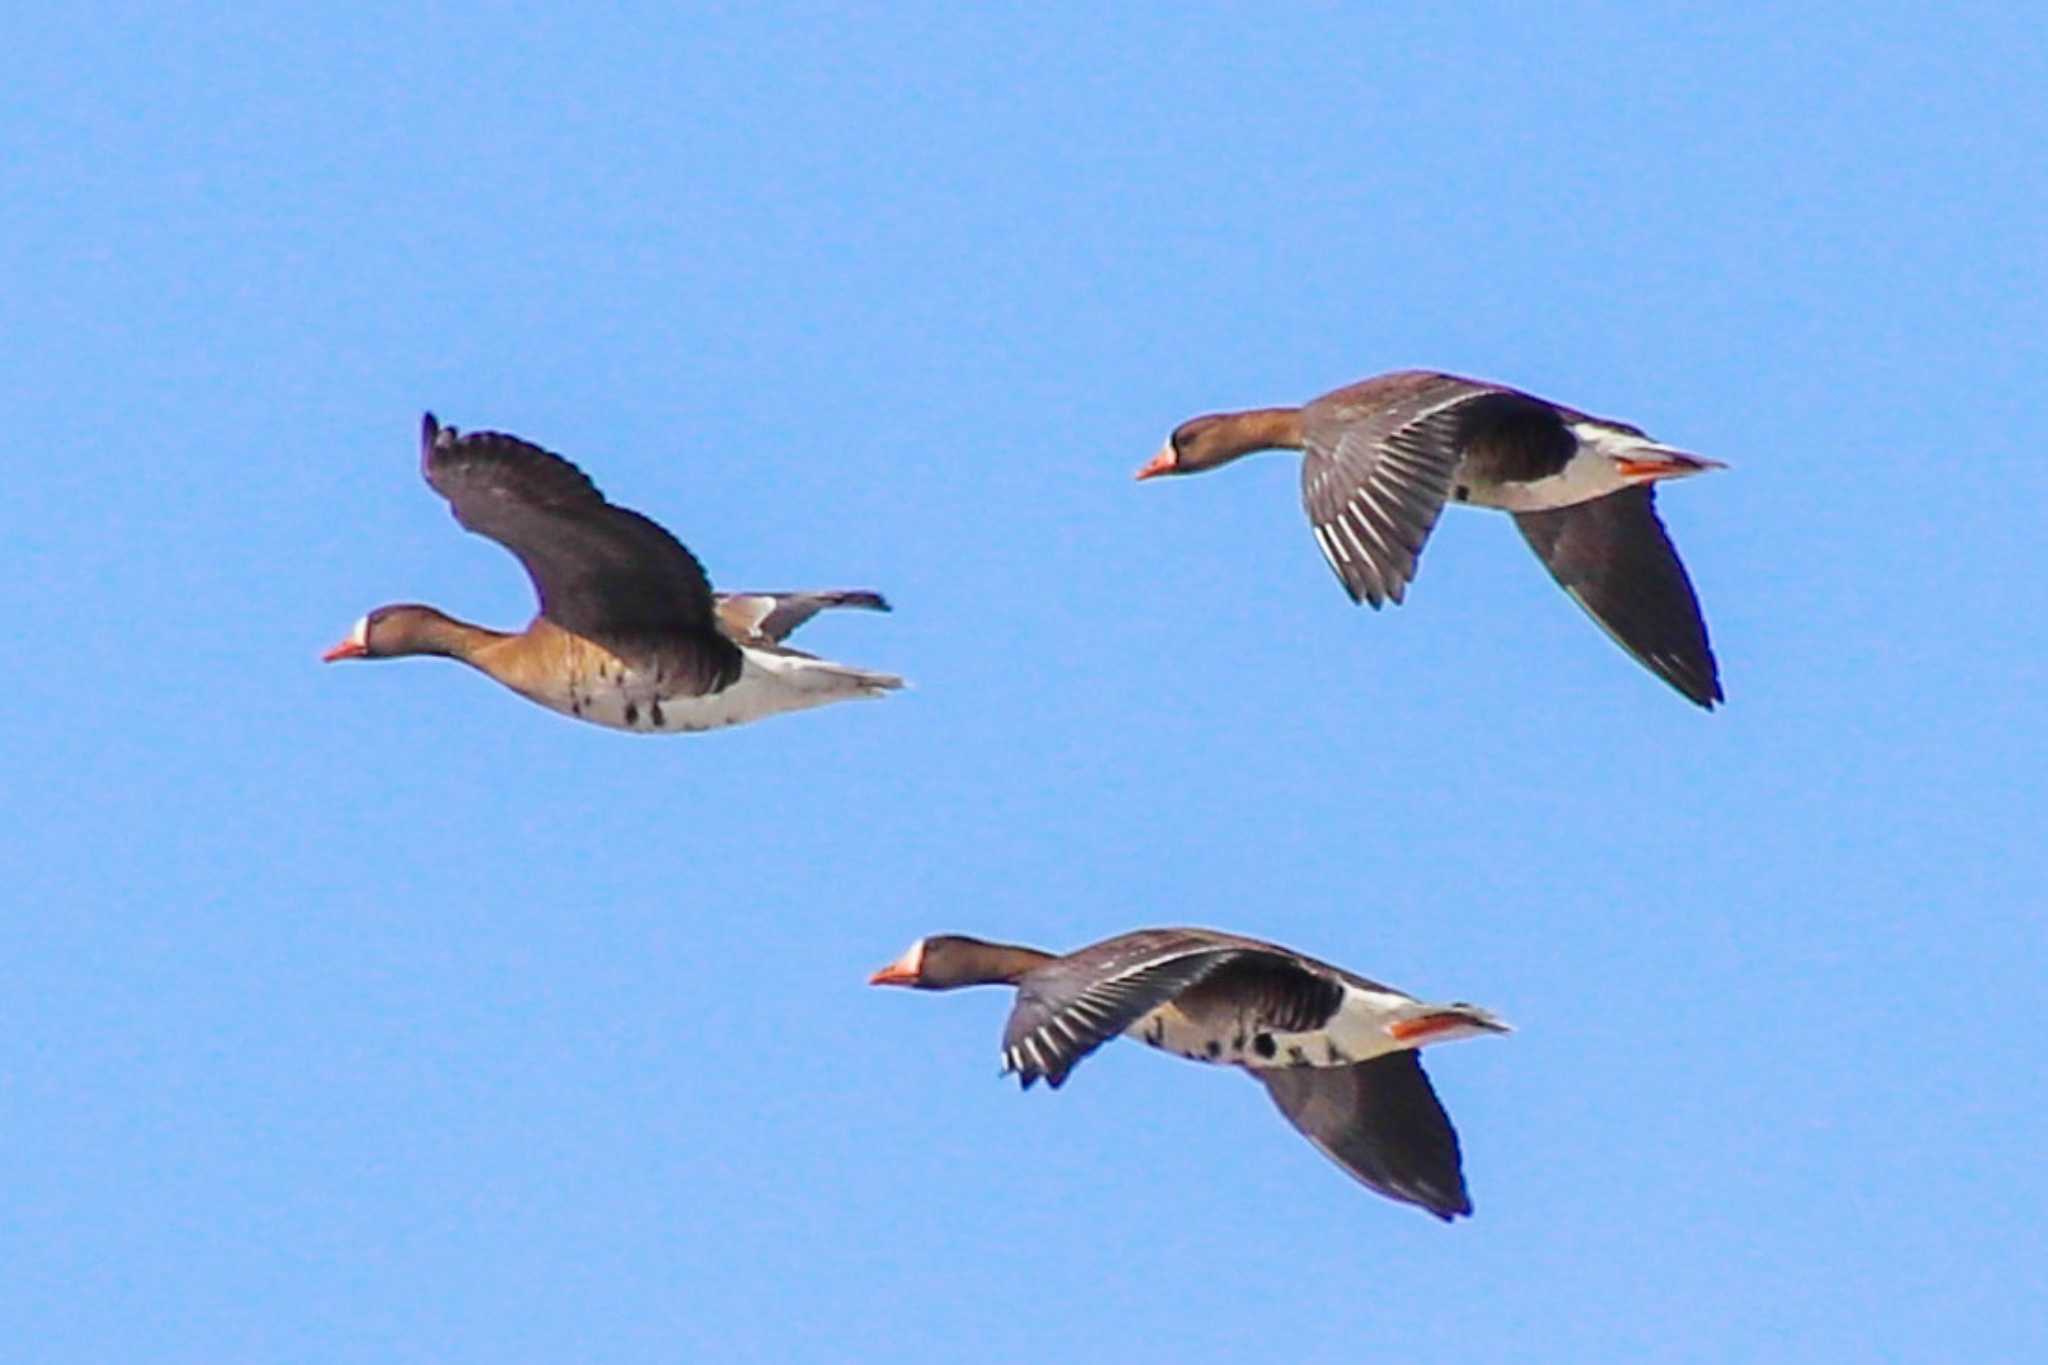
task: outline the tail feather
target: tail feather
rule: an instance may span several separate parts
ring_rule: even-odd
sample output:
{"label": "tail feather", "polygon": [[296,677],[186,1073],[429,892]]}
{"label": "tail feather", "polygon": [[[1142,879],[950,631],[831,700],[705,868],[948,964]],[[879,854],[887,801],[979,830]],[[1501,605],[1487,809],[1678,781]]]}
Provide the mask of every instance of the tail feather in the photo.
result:
{"label": "tail feather", "polygon": [[781,687],[795,692],[817,696],[820,700],[851,696],[877,697],[907,685],[901,676],[840,663],[786,648],[745,647],[749,659],[765,672],[776,676]]}
{"label": "tail feather", "polygon": [[1587,448],[1616,460],[1645,460],[1666,461],[1700,470],[1724,468],[1724,463],[1652,438],[1638,429],[1624,424],[1588,420],[1573,424],[1572,432]]}

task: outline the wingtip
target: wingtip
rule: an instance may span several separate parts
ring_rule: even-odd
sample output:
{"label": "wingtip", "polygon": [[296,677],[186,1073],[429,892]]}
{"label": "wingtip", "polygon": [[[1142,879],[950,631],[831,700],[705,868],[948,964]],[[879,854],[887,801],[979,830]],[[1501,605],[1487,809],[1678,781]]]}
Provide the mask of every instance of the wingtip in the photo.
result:
{"label": "wingtip", "polygon": [[1709,674],[1703,680],[1696,676],[1680,677],[1658,672],[1684,697],[1703,710],[1710,713],[1726,702],[1725,694],[1717,674]]}
{"label": "wingtip", "polygon": [[421,420],[420,451],[423,469],[437,451],[452,443],[457,434],[455,428],[441,426],[433,411],[424,411]]}
{"label": "wingtip", "polygon": [[1711,712],[1726,701],[1717,661],[1709,651],[1697,658],[1689,654],[1669,653],[1646,655],[1631,649],[1629,653],[1687,700],[1704,710]]}
{"label": "wingtip", "polygon": [[833,605],[883,612],[893,612],[893,606],[882,593],[872,590],[846,590],[835,594]]}
{"label": "wingtip", "polygon": [[1041,1079],[1052,1089],[1058,1089],[1065,1078],[1064,1074],[1056,1076],[1051,1073],[1042,1071],[1027,1061],[1021,1065],[1007,1056],[998,1076],[1013,1075],[1018,1079],[1020,1091],[1028,1091]]}
{"label": "wingtip", "polygon": [[1457,1186],[1447,1189],[1438,1185],[1411,1186],[1396,1196],[1448,1225],[1460,1218],[1470,1218],[1473,1214],[1473,1205],[1461,1181]]}
{"label": "wingtip", "polygon": [[1385,592],[1369,584],[1362,586],[1354,584],[1351,579],[1340,573],[1339,578],[1353,604],[1360,606],[1368,606],[1376,612],[1382,610],[1390,597],[1398,606],[1401,599],[1399,589],[1390,589]]}

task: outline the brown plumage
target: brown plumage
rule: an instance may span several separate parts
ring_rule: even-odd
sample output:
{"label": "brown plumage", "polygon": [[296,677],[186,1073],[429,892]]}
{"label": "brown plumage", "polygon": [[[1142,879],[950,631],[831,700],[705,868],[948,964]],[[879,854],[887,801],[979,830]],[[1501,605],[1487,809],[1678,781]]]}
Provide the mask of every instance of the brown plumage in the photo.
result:
{"label": "brown plumage", "polygon": [[1426,1043],[1507,1030],[1505,1024],[1476,1005],[1436,1005],[1277,945],[1204,928],[1136,930],[1063,955],[956,935],[929,936],[871,977],[871,983],[940,990],[976,985],[1009,985],[1018,992],[1003,1037],[1004,1068],[1028,1088],[1038,1078],[1057,1088],[1089,1053],[1121,1033],[1195,1061],[1238,1066],[1263,1082],[1283,1115],[1345,1172],[1386,1197],[1418,1205],[1446,1220],[1470,1212],[1456,1135],[1413,1051]]}
{"label": "brown plumage", "polygon": [[1270,408],[1199,416],[1180,425],[1138,478],[1207,471],[1261,449],[1303,451],[1303,501],[1318,547],[1353,599],[1375,606],[1402,600],[1445,502],[1466,502],[1508,511],[1555,579],[1624,649],[1686,697],[1709,710],[1724,695],[1693,587],[1654,510],[1654,483],[1720,466],[1649,439],[1637,426],[1595,417],[1502,385],[1430,371],[1401,371],[1338,389],[1298,408]]}
{"label": "brown plumage", "polygon": [[461,434],[427,414],[422,423],[422,473],[465,528],[501,543],[524,565],[539,600],[539,613],[526,630],[515,634],[481,628],[417,603],[382,607],[366,615],[327,660],[437,655],[470,664],[519,694],[567,715],[610,727],[643,732],[681,732],[713,728],[856,696],[877,696],[902,684],[896,677],[832,663],[781,645],[788,633],[818,611],[835,605],[888,609],[877,593],[847,592],[715,595],[696,556],[653,520],[609,502],[575,465],[524,440],[498,432]]}

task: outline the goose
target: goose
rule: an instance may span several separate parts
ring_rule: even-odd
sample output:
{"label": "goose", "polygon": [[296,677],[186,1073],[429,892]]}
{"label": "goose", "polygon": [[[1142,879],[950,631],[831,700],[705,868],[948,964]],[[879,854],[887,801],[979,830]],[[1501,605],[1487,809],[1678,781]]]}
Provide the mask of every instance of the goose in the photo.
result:
{"label": "goose", "polygon": [[1040,1078],[1057,1089],[1086,1055],[1121,1033],[1194,1062],[1240,1067],[1264,1084],[1279,1110],[1318,1150],[1362,1184],[1386,1197],[1418,1206],[1445,1221],[1471,1214],[1458,1139],[1415,1053],[1426,1045],[1510,1030],[1498,1016],[1473,1004],[1432,1004],[1281,946],[1206,928],[1152,928],[1126,933],[1062,955],[955,934],[926,936],[870,977],[870,983],[939,991],[978,985],[1012,985],[1017,995],[1003,1035],[1003,1069],[1027,1089]]}
{"label": "goose", "polygon": [[1691,580],[1654,509],[1655,484],[1726,466],[1655,441],[1635,426],[1586,414],[1503,385],[1433,371],[1413,370],[1384,374],[1328,393],[1299,408],[1272,408],[1198,416],[1182,423],[1136,476],[1139,480],[1211,470],[1257,450],[1302,450],[1303,503],[1318,547],[1354,602],[1400,604],[1444,503],[1457,502],[1507,511],[1558,584],[1627,652],[1689,700],[1710,711],[1725,696]]}
{"label": "goose", "polygon": [[828,661],[783,645],[788,634],[823,609],[847,607],[887,611],[883,597],[868,591],[713,593],[701,564],[689,550],[653,520],[607,501],[587,476],[568,460],[510,434],[488,431],[462,433],[425,414],[421,434],[422,473],[430,486],[449,502],[457,523],[506,547],[525,567],[539,599],[539,613],[524,631],[509,634],[460,621],[430,606],[409,603],[380,606],[357,621],[346,638],[322,654],[325,661],[435,655],[463,661],[533,702],[579,720],[634,733],[683,733],[713,729],[851,698],[878,697],[904,685],[901,678]]}

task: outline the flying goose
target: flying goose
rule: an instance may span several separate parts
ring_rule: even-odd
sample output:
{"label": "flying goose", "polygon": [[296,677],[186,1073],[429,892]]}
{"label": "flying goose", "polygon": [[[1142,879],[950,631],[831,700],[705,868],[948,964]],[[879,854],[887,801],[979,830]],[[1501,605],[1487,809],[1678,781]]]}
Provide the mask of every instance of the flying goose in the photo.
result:
{"label": "flying goose", "polygon": [[829,606],[888,610],[880,595],[864,592],[713,593],[699,561],[665,529],[639,513],[614,505],[571,462],[517,437],[497,432],[459,433],[427,413],[422,423],[422,472],[431,487],[448,500],[459,525],[500,543],[523,563],[539,598],[539,614],[523,632],[505,633],[459,621],[428,605],[400,604],[377,607],[322,657],[327,661],[437,655],[467,663],[532,701],[577,719],[635,733],[679,733],[712,729],[855,697],[875,697],[902,686],[901,678],[830,662],[782,645],[788,633]]}
{"label": "flying goose", "polygon": [[1498,384],[1429,371],[1399,371],[1336,390],[1298,408],[1274,408],[1200,416],[1182,423],[1136,478],[1211,470],[1255,451],[1302,450],[1303,501],[1318,547],[1354,601],[1401,603],[1425,542],[1447,500],[1507,510],[1556,581],[1627,652],[1693,702],[1710,710],[1724,695],[1692,584],[1654,509],[1654,484],[1725,466],[1654,441],[1633,425],[1592,416]]}
{"label": "flying goose", "polygon": [[1417,1205],[1446,1221],[1471,1213],[1456,1135],[1416,1056],[1419,1047],[1509,1029],[1501,1019],[1475,1005],[1434,1005],[1281,946],[1200,928],[1153,928],[1120,935],[1064,955],[957,935],[922,937],[869,982],[941,991],[972,985],[1010,985],[1018,992],[1003,1037],[1003,1069],[1028,1089],[1040,1077],[1056,1089],[1086,1055],[1121,1033],[1192,1061],[1240,1067],[1264,1083],[1281,1113],[1325,1155],[1366,1186],[1389,1198]]}

